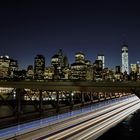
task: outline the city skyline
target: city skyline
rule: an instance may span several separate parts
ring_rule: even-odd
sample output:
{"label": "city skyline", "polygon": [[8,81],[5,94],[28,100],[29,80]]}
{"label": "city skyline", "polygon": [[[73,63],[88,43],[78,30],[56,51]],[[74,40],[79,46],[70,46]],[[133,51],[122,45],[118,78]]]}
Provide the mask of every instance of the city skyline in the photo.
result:
{"label": "city skyline", "polygon": [[135,63],[140,60],[139,54],[140,50],[139,46],[140,42],[139,38],[140,34],[140,30],[139,23],[140,25],[139,14],[140,16],[139,2],[126,0],[121,1],[119,0],[115,1],[107,0],[103,2],[97,1],[86,1],[82,0],[80,1],[76,1],[60,1],[42,2],[22,1],[18,2],[16,1],[12,1],[0,2],[0,16],[1,20],[0,27],[1,32],[0,33],[0,55],[4,55],[6,54],[15,59],[18,60],[20,69],[27,68],[28,65],[33,65],[34,61],[34,57],[38,54],[44,55],[46,59],[46,66],[50,65],[50,61],[52,56],[60,49],[68,56],[70,63],[74,63],[74,57],[75,53],[81,51],[86,54],[86,58],[94,62],[98,54],[105,54],[106,67],[113,68],[117,65],[121,65],[121,49],[124,41],[128,45],[129,53],[129,63]]}
{"label": "city skyline", "polygon": [[[67,57],[68,58],[68,62],[70,66],[73,62],[74,63],[75,56],[76,54],[81,52],[82,53],[85,55],[85,60],[89,60],[92,64],[94,64],[96,60],[101,60],[103,64],[102,63],[103,67],[104,68],[115,69],[115,67],[118,66],[123,67],[121,68],[124,69],[123,66],[124,68],[123,64],[124,66],[123,62],[124,63],[123,61],[127,61],[125,60],[123,60],[122,51],[122,50],[126,45],[127,47],[127,52],[128,50],[128,46],[127,44],[123,44],[122,46],[121,53],[120,52],[121,56],[120,58],[122,62],[119,64],[117,65],[117,64],[115,65],[114,63],[114,67],[109,67],[105,64],[107,63],[106,60],[106,56],[103,54],[97,54],[95,59],[93,61],[86,56],[88,55],[81,51],[74,52],[73,61],[74,62],[69,61],[69,59],[66,54],[62,49],[60,49],[54,54],[52,54],[51,58],[50,58],[48,63],[48,61],[46,62],[45,60],[45,67],[51,66],[52,64],[52,60],[53,56],[58,55],[60,50],[61,52],[62,50],[63,55]],[[39,55],[41,55],[46,59],[45,55],[40,54],[36,54],[33,59],[32,62],[33,60],[32,64],[27,65],[23,68],[18,67],[20,68],[18,69],[23,69],[27,70],[28,66],[32,66],[36,65],[34,64],[36,56]],[[128,69],[127,71],[126,69],[127,73],[129,73],[129,71],[131,64],[135,64],[140,62],[138,61],[137,61],[133,63],[127,62],[128,63],[127,66],[128,64],[127,69]],[[12,58],[8,55],[4,55],[2,56],[2,55],[0,56],[1,58],[5,57],[9,59],[15,59],[13,58]],[[19,67],[20,65],[20,63],[17,59],[18,65]],[[127,56],[128,58],[126,59],[129,59],[129,56]],[[124,72],[125,70],[123,70],[122,71]]]}

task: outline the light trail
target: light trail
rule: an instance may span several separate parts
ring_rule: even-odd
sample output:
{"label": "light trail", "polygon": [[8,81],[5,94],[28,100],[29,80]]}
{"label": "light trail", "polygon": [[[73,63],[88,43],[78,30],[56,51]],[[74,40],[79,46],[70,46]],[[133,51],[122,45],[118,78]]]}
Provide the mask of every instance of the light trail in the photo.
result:
{"label": "light trail", "polygon": [[59,133],[49,137],[47,137],[47,140],[58,140],[69,136],[73,134],[77,133],[81,130],[85,129],[92,125],[95,125],[100,122],[103,121],[108,118],[111,117],[111,116],[116,114],[134,105],[138,103],[140,103],[140,101],[138,100],[135,101],[130,103],[124,106],[121,106],[118,108],[105,114],[91,120],[90,120],[78,125],[71,128],[63,131]]}
{"label": "light trail", "polygon": [[131,96],[123,98],[115,99],[113,99],[108,102],[107,101],[97,104],[91,105],[93,106],[88,107],[78,110],[74,111],[70,113],[65,113],[58,116],[54,116],[49,118],[24,124],[19,126],[19,128],[15,127],[8,128],[3,130],[0,130],[0,138],[3,139],[9,138],[12,137],[23,138],[25,139],[30,137],[30,139],[35,139],[54,133],[63,129],[68,129],[66,128],[71,127],[74,125],[81,123],[90,119],[92,119],[107,113],[107,112],[116,110],[116,109],[121,107],[119,106],[125,106],[130,103],[133,103],[139,101],[139,100],[136,96],[132,95]]}
{"label": "light trail", "polygon": [[93,140],[97,138],[104,133],[109,129],[117,124],[128,116],[135,111],[140,108],[140,103],[136,104],[135,106],[133,106],[126,110],[124,110],[121,112],[115,115],[114,115],[111,117],[102,122],[99,123],[99,124],[92,127],[80,133],[79,133],[72,137],[67,140],[71,140],[75,139],[82,140],[86,140],[91,139]]}

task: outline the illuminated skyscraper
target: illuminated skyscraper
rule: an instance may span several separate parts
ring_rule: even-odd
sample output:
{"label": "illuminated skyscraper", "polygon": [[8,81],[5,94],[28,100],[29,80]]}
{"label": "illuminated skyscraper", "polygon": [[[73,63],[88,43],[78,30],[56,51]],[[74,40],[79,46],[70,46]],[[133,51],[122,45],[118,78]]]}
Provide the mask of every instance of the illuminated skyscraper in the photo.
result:
{"label": "illuminated skyscraper", "polygon": [[40,79],[44,79],[44,75],[45,65],[45,57],[42,55],[37,55],[34,60],[34,73],[35,79],[42,80]]}
{"label": "illuminated skyscraper", "polygon": [[102,69],[106,68],[105,67],[105,56],[102,54],[101,54],[97,56],[97,60],[101,60],[102,62]]}
{"label": "illuminated skyscraper", "polygon": [[128,47],[125,43],[122,47],[122,73],[127,72],[128,75],[129,73],[129,69],[128,56]]}
{"label": "illuminated skyscraper", "polygon": [[78,63],[85,63],[85,54],[81,52],[79,52],[75,54],[75,62]]}
{"label": "illuminated skyscraper", "polygon": [[81,52],[79,52],[75,54],[75,63],[71,64],[71,79],[75,79],[84,80],[86,79],[86,70],[87,66],[85,62],[85,54]]}
{"label": "illuminated skyscraper", "polygon": [[34,77],[34,69],[32,65],[29,65],[27,69],[26,75],[27,77],[27,79],[33,79]]}
{"label": "illuminated skyscraper", "polygon": [[64,55],[62,49],[59,49],[58,53],[53,56],[51,60],[51,64],[53,65],[54,69],[54,74],[53,78],[55,79],[59,79],[64,78],[64,70],[69,67],[68,59],[66,55]]}
{"label": "illuminated skyscraper", "polygon": [[17,60],[14,60],[12,59],[7,55],[3,56],[0,56],[0,78],[5,78],[10,77],[8,78],[13,78],[13,72],[18,70],[18,65]]}

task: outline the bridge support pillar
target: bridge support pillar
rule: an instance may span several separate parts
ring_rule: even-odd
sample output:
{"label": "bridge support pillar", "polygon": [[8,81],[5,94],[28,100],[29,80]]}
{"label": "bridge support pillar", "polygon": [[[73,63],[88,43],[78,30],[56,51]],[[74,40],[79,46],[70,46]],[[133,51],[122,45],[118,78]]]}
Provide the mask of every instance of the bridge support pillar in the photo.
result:
{"label": "bridge support pillar", "polygon": [[98,92],[98,99],[100,102],[100,92]]}
{"label": "bridge support pillar", "polygon": [[91,104],[93,101],[93,95],[91,91],[90,93],[90,98]]}
{"label": "bridge support pillar", "polygon": [[112,97],[112,93],[110,91],[109,93],[110,99]]}
{"label": "bridge support pillar", "polygon": [[15,93],[16,91],[15,95],[16,93],[16,110],[17,122],[19,125],[20,121],[22,109],[21,111],[21,100],[22,98],[21,89],[16,89]]}
{"label": "bridge support pillar", "polygon": [[59,111],[59,91],[56,91],[56,113],[60,112]]}
{"label": "bridge support pillar", "polygon": [[42,119],[43,111],[43,103],[42,90],[39,90],[39,108],[40,116]]}
{"label": "bridge support pillar", "polygon": [[69,95],[70,95],[70,108],[72,111],[74,103],[73,98],[73,93],[71,91]]}
{"label": "bridge support pillar", "polygon": [[85,103],[84,92],[81,92],[81,102],[83,106]]}
{"label": "bridge support pillar", "polygon": [[106,100],[107,96],[107,93],[105,91],[104,93],[104,97]]}

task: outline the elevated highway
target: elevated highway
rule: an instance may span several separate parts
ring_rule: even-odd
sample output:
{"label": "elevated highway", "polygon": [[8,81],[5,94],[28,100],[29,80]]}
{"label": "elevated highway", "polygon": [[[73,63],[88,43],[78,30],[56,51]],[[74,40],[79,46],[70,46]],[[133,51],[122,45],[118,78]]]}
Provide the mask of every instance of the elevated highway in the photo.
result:
{"label": "elevated highway", "polygon": [[0,138],[3,139],[8,139],[12,140],[16,139],[21,140],[27,140],[34,139],[39,140],[43,139],[48,140],[59,140],[66,139],[71,140],[75,139],[84,140],[93,139],[93,140],[97,138],[104,133],[109,129],[124,119],[129,115],[134,112],[138,109],[140,108],[140,99],[138,99],[135,95],[131,95],[131,96],[110,100],[110,102],[106,102],[106,101],[100,106],[95,106],[95,105],[87,107],[82,109],[82,111],[79,110],[71,112],[70,115],[66,113],[66,114],[59,115],[59,117],[54,117],[50,119],[42,119],[39,121],[35,121],[31,123],[27,123],[22,125],[19,125],[16,127],[7,128],[0,131]]}
{"label": "elevated highway", "polygon": [[[93,104],[96,102],[101,102],[105,100],[109,100],[113,98],[119,98],[123,96],[129,96],[129,95],[134,93],[135,94],[139,97],[140,92],[140,82],[104,82],[82,81],[74,81],[60,80],[58,81],[43,81],[39,82],[35,81],[0,81],[0,91],[2,87],[2,90],[0,93],[0,108],[8,110],[9,114],[7,114],[2,111],[2,112],[0,116],[0,123],[2,124],[0,127],[6,126],[10,124],[19,124],[23,122],[30,121],[34,119],[42,118],[57,115],[55,114],[67,112],[78,109],[84,106]],[[4,89],[7,90],[7,88],[9,93],[7,93],[3,91]],[[9,91],[10,88],[10,93]]]}

